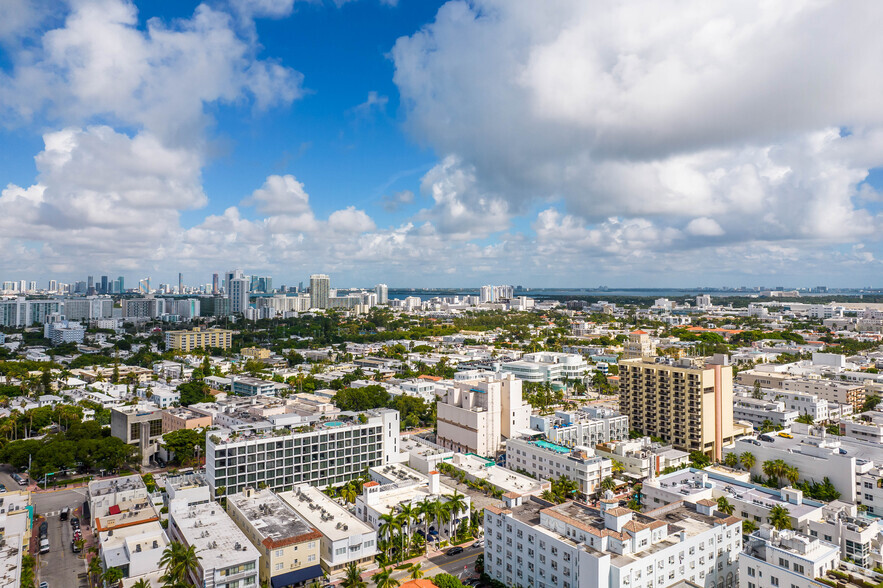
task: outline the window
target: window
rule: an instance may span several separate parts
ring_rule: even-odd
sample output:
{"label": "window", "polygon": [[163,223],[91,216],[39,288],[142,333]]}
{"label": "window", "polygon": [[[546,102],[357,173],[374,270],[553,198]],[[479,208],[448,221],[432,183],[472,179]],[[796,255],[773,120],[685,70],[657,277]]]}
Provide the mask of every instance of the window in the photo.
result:
{"label": "window", "polygon": [[277,549],[279,550],[275,550],[275,557],[282,557],[284,552],[284,550],[282,549]]}
{"label": "window", "polygon": [[779,586],[779,581],[777,577],[773,576],[770,577],[771,584],[772,586],[777,587]]}
{"label": "window", "polygon": [[280,563],[276,563],[274,567],[275,571],[278,571],[283,569],[284,565],[282,562],[278,562]]}

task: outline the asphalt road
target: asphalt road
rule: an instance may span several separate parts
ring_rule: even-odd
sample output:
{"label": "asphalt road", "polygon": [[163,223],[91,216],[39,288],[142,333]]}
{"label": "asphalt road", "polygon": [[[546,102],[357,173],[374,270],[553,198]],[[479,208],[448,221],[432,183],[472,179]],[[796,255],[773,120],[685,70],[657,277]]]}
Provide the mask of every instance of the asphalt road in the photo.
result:
{"label": "asphalt road", "polygon": [[26,488],[26,486],[21,486],[11,478],[11,474],[14,473],[14,468],[5,464],[0,466],[0,481],[9,491],[13,491]]}
{"label": "asphalt road", "polygon": [[70,507],[72,511],[75,509],[82,509],[83,504],[87,491],[85,487],[65,490],[32,493],[31,497],[37,514],[42,515],[56,513],[65,507]]}
{"label": "asphalt road", "polygon": [[[463,553],[453,556],[448,556],[443,553],[432,557],[422,563],[422,569],[424,576],[428,578],[443,573],[447,573],[455,576],[463,580],[477,575],[474,568],[475,560],[479,554],[483,554],[483,549],[478,549],[470,547],[465,547]],[[403,571],[397,571],[393,573],[393,577],[404,583],[407,577],[407,572]]]}
{"label": "asphalt road", "polygon": [[50,547],[50,553],[39,555],[39,581],[46,581],[50,588],[72,588],[86,586],[86,566],[84,561],[71,551],[72,530],[69,521],[61,521],[60,517],[56,514],[47,517]]}

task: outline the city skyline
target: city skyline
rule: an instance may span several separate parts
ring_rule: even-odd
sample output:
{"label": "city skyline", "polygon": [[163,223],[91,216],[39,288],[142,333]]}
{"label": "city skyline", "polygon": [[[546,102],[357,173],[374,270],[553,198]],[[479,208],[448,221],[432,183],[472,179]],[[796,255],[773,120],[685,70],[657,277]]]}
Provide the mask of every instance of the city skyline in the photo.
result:
{"label": "city skyline", "polygon": [[[107,275],[162,276],[163,283],[233,265],[285,280],[324,270],[347,284],[383,282],[419,287],[486,282],[583,288],[586,283],[650,287],[758,283],[873,285],[880,268],[883,171],[880,59],[883,44],[871,22],[880,5],[823,2],[774,7],[751,1],[737,11],[725,4],[652,2],[610,6],[568,1],[548,8],[526,0],[425,1],[383,0],[295,2],[291,0],[217,0],[203,4],[86,0],[60,6],[43,0],[7,2],[0,29],[0,144],[1,266],[10,279],[67,279],[85,265],[106,268]],[[849,30],[850,36],[816,33]]]}

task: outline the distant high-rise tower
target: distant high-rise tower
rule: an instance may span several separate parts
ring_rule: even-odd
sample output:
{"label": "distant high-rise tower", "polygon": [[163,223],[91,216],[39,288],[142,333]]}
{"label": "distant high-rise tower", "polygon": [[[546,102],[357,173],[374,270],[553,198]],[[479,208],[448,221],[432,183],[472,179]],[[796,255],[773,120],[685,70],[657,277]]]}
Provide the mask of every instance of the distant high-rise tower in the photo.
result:
{"label": "distant high-rise tower", "polygon": [[87,290],[89,294],[95,293],[94,292],[94,277],[92,276],[88,276],[87,281]]}
{"label": "distant high-rise tower", "polygon": [[239,278],[232,278],[229,283],[228,298],[230,302],[229,304],[230,314],[244,313],[249,305],[249,293],[250,279],[241,277]]}
{"label": "distant high-rise tower", "polygon": [[213,274],[212,289],[212,294],[218,295],[219,291],[219,276],[218,272]]}
{"label": "distant high-rise tower", "polygon": [[239,279],[244,277],[242,270],[236,269],[225,272],[224,277],[224,285],[225,291],[228,297],[229,297],[231,287],[231,283],[233,279]]}
{"label": "distant high-rise tower", "polygon": [[108,276],[104,275],[105,276],[101,276],[100,286],[100,290],[98,291],[102,294],[106,294],[109,293],[108,288]]}
{"label": "distant high-rise tower", "polygon": [[315,274],[310,276],[310,302],[311,308],[317,308],[321,309],[328,308],[330,293],[330,276],[323,274]]}
{"label": "distant high-rise tower", "polygon": [[56,280],[49,280],[49,285],[48,289],[50,292],[54,292],[58,291],[58,285]]}
{"label": "distant high-rise tower", "polygon": [[120,293],[124,293],[125,291],[125,284],[123,276],[119,276],[118,279],[119,284],[118,291]]}
{"label": "distant high-rise tower", "polygon": [[179,272],[178,277],[178,294],[183,294],[184,292],[183,275],[184,274]]}
{"label": "distant high-rise tower", "polygon": [[388,304],[388,286],[385,284],[377,284],[375,287],[375,293],[377,296],[377,304]]}
{"label": "distant high-rise tower", "polygon": [[150,278],[149,276],[146,278],[144,278],[139,281],[139,294],[146,294],[150,293]]}

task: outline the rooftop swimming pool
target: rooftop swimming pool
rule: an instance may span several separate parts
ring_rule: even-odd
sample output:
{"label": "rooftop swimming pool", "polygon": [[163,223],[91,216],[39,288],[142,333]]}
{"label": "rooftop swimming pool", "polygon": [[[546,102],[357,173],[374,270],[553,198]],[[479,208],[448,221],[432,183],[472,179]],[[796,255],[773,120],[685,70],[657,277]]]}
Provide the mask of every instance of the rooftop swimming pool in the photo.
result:
{"label": "rooftop swimming pool", "polygon": [[534,444],[540,447],[558,452],[559,453],[570,453],[571,451],[569,448],[559,445],[543,440],[534,441]]}

